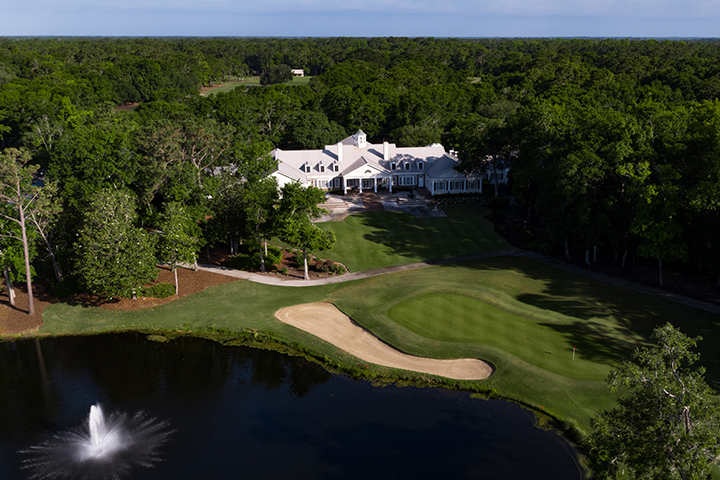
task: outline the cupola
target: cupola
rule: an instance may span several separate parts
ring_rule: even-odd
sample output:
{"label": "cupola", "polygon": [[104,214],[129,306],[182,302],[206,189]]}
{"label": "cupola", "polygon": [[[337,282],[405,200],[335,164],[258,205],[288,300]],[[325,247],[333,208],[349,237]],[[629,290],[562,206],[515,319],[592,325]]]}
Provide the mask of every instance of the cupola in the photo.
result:
{"label": "cupola", "polygon": [[358,130],[356,134],[354,136],[353,134],[354,142],[355,146],[359,148],[364,148],[367,146],[367,142],[366,135],[362,130]]}

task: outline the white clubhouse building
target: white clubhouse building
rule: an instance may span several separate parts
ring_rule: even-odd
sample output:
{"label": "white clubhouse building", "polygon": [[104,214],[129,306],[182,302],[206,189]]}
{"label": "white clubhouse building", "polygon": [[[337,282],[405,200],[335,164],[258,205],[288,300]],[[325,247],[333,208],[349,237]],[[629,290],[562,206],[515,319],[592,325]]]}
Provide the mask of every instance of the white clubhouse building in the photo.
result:
{"label": "white clubhouse building", "polygon": [[456,157],[446,152],[442,145],[436,144],[424,147],[412,147],[402,148],[387,142],[377,145],[368,143],[364,132],[360,129],[356,134],[348,137],[334,145],[327,145],[323,150],[306,150],[290,151],[275,149],[270,153],[278,162],[277,170],[271,174],[276,177],[281,188],[286,183],[297,181],[304,185],[311,185],[328,190],[341,190],[344,194],[351,190],[376,192],[382,190],[392,192],[395,187],[417,188],[425,187],[433,194],[447,193],[482,192],[482,176],[466,175],[453,169],[459,163]]}

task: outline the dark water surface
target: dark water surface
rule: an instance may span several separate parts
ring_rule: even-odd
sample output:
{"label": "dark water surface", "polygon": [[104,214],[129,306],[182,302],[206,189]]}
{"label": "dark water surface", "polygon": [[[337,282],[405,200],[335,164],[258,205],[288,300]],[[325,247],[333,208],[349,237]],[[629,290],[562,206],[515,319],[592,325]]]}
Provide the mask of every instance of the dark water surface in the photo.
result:
{"label": "dark water surface", "polygon": [[137,333],[99,336],[25,341],[0,344],[0,479],[25,479],[33,472],[21,468],[28,459],[27,450],[64,431],[84,425],[92,404],[100,403],[105,412],[138,412],[167,423],[174,432],[160,449],[163,459],[150,468],[134,467],[122,478],[137,479],[461,479],[582,479],[575,452],[566,441],[554,433],[534,428],[531,414],[511,402],[474,400],[466,393],[427,388],[374,387],[369,383],[331,374],[309,362],[276,353],[240,347],[225,347],[213,342],[183,337],[164,344],[149,341]]}

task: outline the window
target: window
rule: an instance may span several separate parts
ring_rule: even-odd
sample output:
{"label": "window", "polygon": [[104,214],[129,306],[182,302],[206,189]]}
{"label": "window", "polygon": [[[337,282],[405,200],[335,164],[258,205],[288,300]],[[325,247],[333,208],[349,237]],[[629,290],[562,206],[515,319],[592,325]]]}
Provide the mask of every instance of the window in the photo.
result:
{"label": "window", "polygon": [[450,190],[464,190],[464,181],[462,180],[455,180],[450,182]]}
{"label": "window", "polygon": [[333,166],[334,173],[335,172],[339,172],[339,166],[336,162]]}
{"label": "window", "polygon": [[[340,178],[335,178],[334,181],[334,186],[335,188],[339,188],[340,186]],[[337,168],[337,165],[335,165],[335,168]]]}
{"label": "window", "polygon": [[400,178],[400,185],[405,186],[409,186],[416,185],[416,177],[414,176],[403,176],[398,178]]}
{"label": "window", "polygon": [[328,180],[323,180],[319,179],[315,181],[316,187],[321,188],[327,188],[328,186]]}
{"label": "window", "polygon": [[396,170],[396,163],[391,163],[390,166],[392,171]]}
{"label": "window", "polygon": [[404,165],[404,169],[406,170],[410,170],[410,164],[409,162],[405,162]]}
{"label": "window", "polygon": [[325,167],[322,163],[320,164],[319,165],[319,169],[320,173],[324,173],[325,171]]}
{"label": "window", "polygon": [[417,167],[418,165],[418,170],[423,170],[423,168],[424,162],[418,162]]}

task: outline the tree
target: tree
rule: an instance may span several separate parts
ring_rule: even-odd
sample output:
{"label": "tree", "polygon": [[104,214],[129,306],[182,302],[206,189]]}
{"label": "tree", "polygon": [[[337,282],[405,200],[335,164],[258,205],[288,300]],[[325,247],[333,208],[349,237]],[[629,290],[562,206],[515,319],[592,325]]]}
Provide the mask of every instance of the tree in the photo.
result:
{"label": "tree", "polygon": [[[22,245],[28,298],[28,314],[33,316],[35,312],[32,285],[32,272],[30,262],[30,255],[29,240],[27,228],[27,220],[33,213],[37,207],[35,192],[37,187],[32,185],[33,174],[38,170],[37,166],[29,165],[30,155],[28,151],[11,148],[4,151],[0,156],[0,201],[8,208],[3,208],[0,212],[0,216],[9,222],[10,228],[4,229],[0,235],[20,241]],[[19,228],[19,233],[16,228],[12,228],[13,224]]]}
{"label": "tree", "polygon": [[333,121],[328,120],[327,116],[321,112],[307,111],[301,111],[293,120],[286,135],[285,143],[295,149],[322,149],[326,145],[330,145],[335,143],[339,140],[345,138],[346,134],[340,125]]}
{"label": "tree", "polygon": [[246,182],[243,187],[243,200],[245,223],[245,232],[249,238],[255,241],[258,245],[260,254],[261,272],[265,272],[265,261],[262,245],[267,238],[272,236],[275,226],[274,218],[276,210],[275,209],[278,199],[278,189],[277,180],[270,176],[255,182]]}
{"label": "tree", "polygon": [[494,195],[499,196],[498,175],[507,165],[510,154],[512,142],[511,134],[503,120],[487,119],[476,114],[472,114],[459,121],[453,132],[460,162],[460,170],[466,173],[491,173],[494,181]]}
{"label": "tree", "polygon": [[46,182],[43,187],[36,194],[36,203],[37,207],[28,217],[31,221],[43,242],[50,257],[55,277],[58,282],[63,280],[62,271],[58,263],[54,241],[60,230],[59,223],[59,216],[62,212],[62,206],[60,197],[56,182]]}
{"label": "tree", "polygon": [[689,338],[668,323],[655,329],[652,338],[658,342],[655,346],[636,350],[631,361],[625,361],[607,378],[612,390],[622,386],[627,393],[612,410],[599,412],[592,421],[593,431],[589,439],[590,453],[596,473],[605,478],[628,478],[660,480],[709,478],[710,465],[717,460],[720,450],[720,407],[711,397],[712,391],[703,378],[704,368],[690,369],[700,356],[693,351],[701,337]]}
{"label": "tree", "polygon": [[293,76],[291,67],[282,63],[281,65],[270,65],[260,78],[260,83],[263,85],[270,85],[282,83],[292,80]]}
{"label": "tree", "polygon": [[152,281],[157,277],[154,249],[151,239],[146,231],[134,225],[137,215],[134,199],[128,191],[108,188],[98,192],[91,201],[84,213],[83,224],[78,233],[78,239],[74,247],[76,255],[76,273],[82,286],[92,293],[105,295],[111,298],[116,296],[135,297],[137,286]]}
{"label": "tree", "polygon": [[175,295],[178,295],[179,290],[177,272],[177,265],[182,264],[195,264],[197,260],[197,253],[199,246],[199,227],[181,204],[173,202],[166,206],[161,219],[160,227],[161,231],[158,244],[158,260],[170,264],[175,280]]}
{"label": "tree", "polygon": [[325,201],[324,191],[316,187],[305,187],[296,182],[284,185],[281,191],[281,199],[278,214],[278,230],[280,238],[294,247],[303,249],[304,279],[309,280],[307,258],[307,250],[327,250],[333,247],[336,240],[334,232],[322,230],[314,225],[311,220],[319,218],[324,211],[317,205]]}

